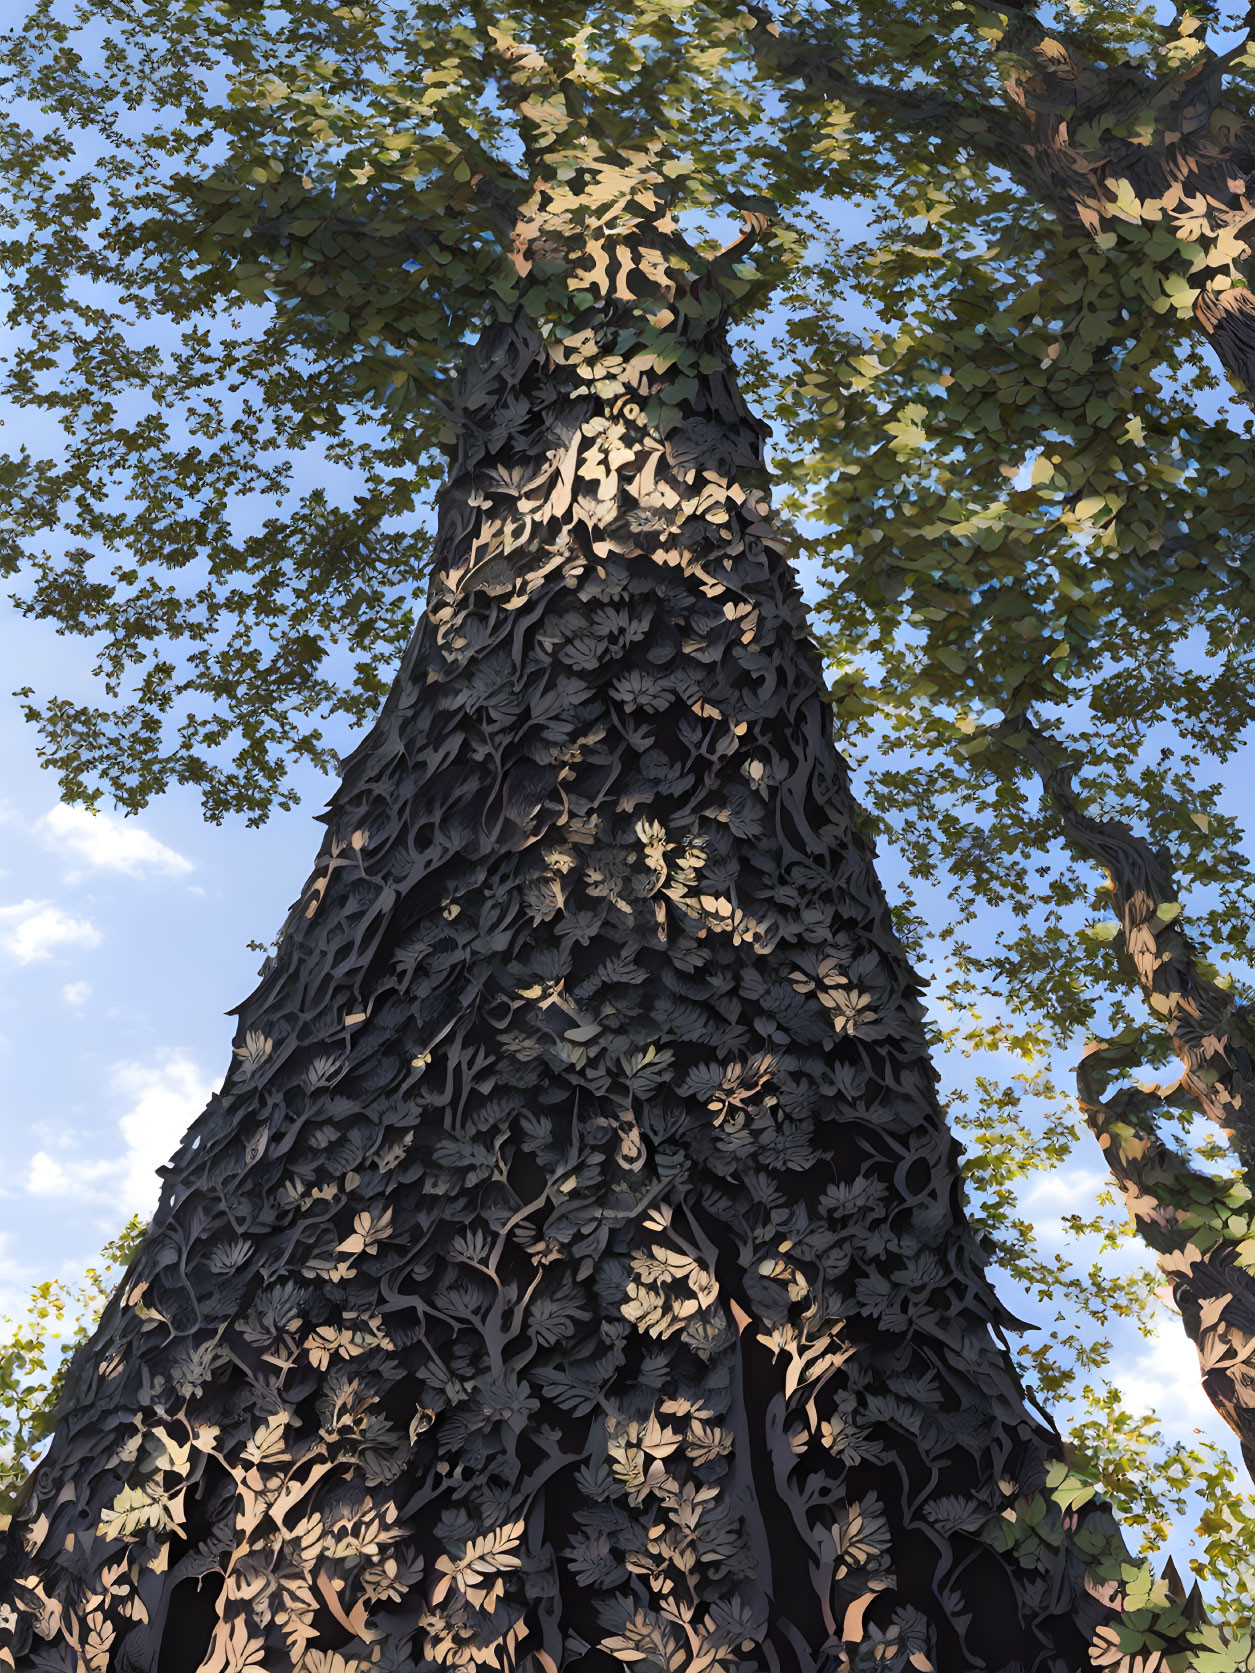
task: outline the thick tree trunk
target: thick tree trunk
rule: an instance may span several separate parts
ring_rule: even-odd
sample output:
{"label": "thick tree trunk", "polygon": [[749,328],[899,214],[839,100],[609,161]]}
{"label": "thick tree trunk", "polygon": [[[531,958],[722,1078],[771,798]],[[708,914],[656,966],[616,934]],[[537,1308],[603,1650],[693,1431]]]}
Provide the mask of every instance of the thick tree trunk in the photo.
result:
{"label": "thick tree trunk", "polygon": [[571,285],[594,293],[580,332],[546,342],[524,315],[489,329],[467,361],[431,601],[379,723],[345,767],[320,861],[242,1018],[233,1072],[175,1156],[151,1231],[95,1339],[76,1361],[54,1443],[9,1537],[4,1620],[15,1667],[161,1672],[469,1666],[581,1669],[1080,1670],[1121,1591],[1088,1592],[1082,1554],[1112,1549],[1106,1511],[1065,1515],[1043,1489],[1061,1444],[1024,1402],[962,1201],[955,1149],[937,1103],[915,991],[854,813],[801,603],[762,491],[761,437],[727,371],[717,278],[676,279],[662,238],[588,249]]}

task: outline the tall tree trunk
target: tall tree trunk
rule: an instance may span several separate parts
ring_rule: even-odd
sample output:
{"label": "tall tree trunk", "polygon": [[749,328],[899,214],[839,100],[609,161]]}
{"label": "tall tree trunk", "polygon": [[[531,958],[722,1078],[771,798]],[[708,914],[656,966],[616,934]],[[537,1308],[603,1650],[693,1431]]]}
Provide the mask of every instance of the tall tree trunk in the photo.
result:
{"label": "tall tree trunk", "polygon": [[[1085,1556],[1114,1548],[1106,1510],[1065,1513],[1045,1490],[1059,1438],[1025,1405],[962,1201],[955,1148],[938,1106],[915,993],[833,743],[820,668],[763,488],[762,433],[736,394],[722,338],[722,270],[684,274],[663,230],[565,255],[578,320],[547,340],[527,313],[490,328],[467,358],[430,602],[378,725],[345,766],[319,862],[241,1019],[233,1072],[176,1154],[152,1228],[97,1334],[74,1365],[53,1446],[9,1535],[3,1635],[16,1668],[158,1673],[471,1667],[687,1669],[1078,1670],[1121,1602],[1119,1584],[1085,1587]],[[529,259],[559,260],[536,227]]]}

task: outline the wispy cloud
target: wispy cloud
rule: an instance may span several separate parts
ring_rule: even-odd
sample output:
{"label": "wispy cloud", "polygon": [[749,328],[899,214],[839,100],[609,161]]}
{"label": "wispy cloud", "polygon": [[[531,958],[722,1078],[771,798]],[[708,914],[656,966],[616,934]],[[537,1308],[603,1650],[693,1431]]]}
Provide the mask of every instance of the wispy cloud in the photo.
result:
{"label": "wispy cloud", "polygon": [[152,875],[183,876],[195,869],[191,861],[153,836],[134,821],[106,813],[58,804],[37,822],[35,829],[44,846],[65,855],[87,869],[116,871],[133,876]]}
{"label": "wispy cloud", "polygon": [[80,980],[64,984],[61,990],[61,997],[67,1004],[74,1008],[81,1008],[92,993],[91,985],[85,981]]}
{"label": "wispy cloud", "polygon": [[1198,1428],[1223,1445],[1229,1445],[1233,1438],[1203,1391],[1198,1354],[1185,1335],[1179,1316],[1165,1308],[1156,1308],[1158,1333],[1143,1344],[1141,1351],[1117,1358],[1112,1365],[1113,1380],[1119,1384],[1130,1407],[1137,1410],[1154,1409],[1163,1421],[1166,1434],[1181,1435]]}
{"label": "wispy cloud", "polygon": [[118,1122],[126,1146],[124,1188],[128,1204],[141,1213],[155,1207],[159,1185],[155,1169],[167,1162],[190,1123],[200,1114],[219,1081],[210,1081],[187,1054],[177,1050],[164,1053],[155,1064],[126,1063],[117,1066],[113,1076],[114,1089],[132,1098],[131,1106]]}
{"label": "wispy cloud", "polygon": [[38,1196],[68,1195],[78,1197],[92,1197],[104,1195],[106,1184],[118,1176],[120,1164],[111,1160],[83,1161],[60,1161],[42,1149],[32,1157],[28,1167],[26,1187],[30,1194]]}
{"label": "wispy cloud", "polygon": [[102,937],[90,919],[72,917],[48,901],[28,900],[0,908],[0,948],[22,965],[47,959],[59,948],[68,946],[93,947],[99,945]]}
{"label": "wispy cloud", "polygon": [[215,1088],[186,1051],[173,1048],[148,1061],[116,1064],[110,1080],[112,1090],[130,1102],[117,1123],[123,1146],[121,1155],[102,1159],[77,1159],[40,1150],[29,1161],[25,1184],[30,1195],[110,1202],[123,1214],[151,1214],[160,1192],[155,1170],[168,1160],[189,1124],[199,1114]]}
{"label": "wispy cloud", "polygon": [[1031,1175],[1022,1185],[1018,1195],[1019,1206],[1027,1218],[1032,1221],[1037,1235],[1048,1248],[1076,1249],[1077,1241],[1074,1231],[1065,1221],[1067,1215],[1092,1216],[1099,1211],[1099,1195],[1110,1186],[1110,1177],[1105,1171],[1073,1163],[1052,1172]]}

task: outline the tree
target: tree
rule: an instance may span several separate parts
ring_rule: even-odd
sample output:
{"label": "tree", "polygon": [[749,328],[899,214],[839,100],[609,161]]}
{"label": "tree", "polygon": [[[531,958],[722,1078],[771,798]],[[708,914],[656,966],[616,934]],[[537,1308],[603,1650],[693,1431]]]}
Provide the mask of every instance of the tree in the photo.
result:
{"label": "tree", "polygon": [[[801,277],[794,432],[801,506],[834,531],[822,543],[843,574],[828,600],[838,655],[860,645],[878,658],[879,678],[852,681],[845,708],[855,734],[884,717],[915,753],[909,770],[883,776],[872,806],[907,839],[916,877],[948,868],[971,902],[950,933],[954,997],[991,981],[1032,1029],[1098,1031],[1078,1074],[1081,1106],[1201,1355],[1205,1389],[1252,1459],[1252,1065],[1249,987],[1210,966],[1182,913],[1182,885],[1223,886],[1230,897],[1202,917],[1203,939],[1249,968],[1250,876],[1198,759],[1231,755],[1249,722],[1251,571],[1246,457],[1251,432],[1182,408],[1182,390],[1215,388],[1211,352],[1245,399],[1248,387],[1252,48],[1245,16],[1221,51],[1207,42],[1221,8],[1189,5],[1165,24],[1129,5],[1084,8],[838,8],[840,17],[759,13],[758,47],[794,110],[794,132],[812,134],[820,111],[867,177],[890,156],[879,239]],[[1082,985],[1067,912],[1090,896],[1096,867],[1108,875],[1108,917],[1085,931],[1104,959]],[[833,324],[831,298],[853,281],[899,326],[861,344]],[[1035,894],[1041,911],[994,951],[965,944],[974,907],[1025,903]],[[1178,1057],[1183,1073],[1168,1087],[1137,1085],[1128,1073]],[[1062,839],[1082,865],[1063,869],[1041,858]],[[1190,1135],[1193,1116],[1210,1118],[1224,1137]],[[912,159],[921,125],[936,149]],[[1046,872],[1033,881],[1025,852]]]}
{"label": "tree", "polygon": [[[44,291],[26,291],[23,301],[45,309],[45,318],[65,307],[68,293],[49,280],[97,264],[97,276],[118,274],[118,258],[143,254],[142,275],[163,306],[188,318],[213,300],[212,285],[189,285],[182,271],[189,227],[208,245],[211,284],[221,285],[222,268],[234,265],[237,281],[259,292],[276,289],[291,302],[295,292],[303,312],[290,308],[279,326],[256,345],[229,345],[224,363],[268,374],[272,392],[306,401],[295,422],[309,429],[318,417],[335,428],[336,413],[326,411],[329,359],[332,391],[369,390],[387,382],[405,392],[408,380],[430,395],[439,391],[440,375],[454,359],[476,309],[494,308],[492,282],[500,282],[499,254],[491,241],[513,225],[509,211],[518,212],[520,179],[510,180],[501,160],[486,158],[482,132],[467,147],[465,122],[488,122],[462,84],[483,85],[476,42],[446,35],[439,44],[447,59],[426,87],[446,87],[443,136],[428,142],[411,174],[407,185],[404,137],[388,126],[388,143],[379,144],[381,110],[392,101],[387,114],[394,117],[400,102],[378,82],[372,84],[365,114],[349,100],[328,97],[362,80],[354,28],[369,29],[369,19],[341,21],[346,58],[341,66],[325,58],[288,81],[262,78],[274,64],[252,46],[236,15],[230,46],[244,61],[254,51],[256,74],[251,100],[246,96],[225,125],[239,141],[233,165],[208,186],[192,190],[192,210],[179,209],[164,186],[148,187],[147,208],[159,207],[166,246],[154,257],[154,224],[128,245],[127,230],[135,224],[130,204],[113,229],[113,241],[103,261],[83,235],[94,207],[84,193],[50,194],[52,207],[41,205],[51,247],[38,272]],[[303,629],[330,618],[318,593],[328,577],[347,570],[352,581],[380,557],[380,542],[362,538],[378,528],[384,514],[412,494],[413,460],[432,430],[408,435],[397,425],[387,439],[406,470],[385,481],[379,473],[380,495],[360,508],[357,518],[330,518],[316,499],[288,531],[275,526],[247,551],[230,550],[219,505],[210,503],[203,530],[194,521],[172,526],[169,517],[170,486],[220,481],[224,470],[243,472],[246,449],[261,432],[261,420],[254,414],[239,427],[245,444],[206,463],[196,451],[163,447],[158,420],[139,441],[152,445],[146,456],[146,490],[148,511],[129,529],[106,506],[91,506],[88,489],[101,466],[130,458],[136,450],[136,431],[110,427],[112,414],[80,446],[73,469],[58,480],[29,471],[17,477],[18,500],[25,514],[55,512],[57,492],[79,495],[79,514],[105,540],[134,536],[134,543],[146,557],[169,558],[191,534],[215,536],[207,544],[221,568],[199,595],[209,621],[202,636],[208,642],[223,610],[278,621],[292,602],[281,595],[284,582],[269,578],[259,601],[237,592],[222,598],[221,576],[235,567],[271,577],[289,533],[305,539],[296,549],[317,558],[311,583],[294,564],[289,574],[300,589],[292,634],[284,640],[279,661],[257,678],[260,662],[252,651],[233,644],[220,664],[206,651],[199,664],[201,686],[229,699],[228,711],[243,719],[247,744],[239,768],[267,762],[266,747],[289,723],[276,699],[284,689],[320,691],[307,675],[320,647]],[[160,710],[172,702],[171,673],[159,665],[148,679],[130,718],[133,734],[110,746],[100,718],[62,708],[53,715],[53,735],[71,740],[60,756],[73,781],[89,751],[129,799],[141,799],[165,771],[175,771],[206,782],[211,808],[238,797],[259,809],[269,798],[268,786],[248,787],[244,770],[226,774],[194,749],[197,735],[212,742],[223,732],[219,721],[189,723],[178,746],[163,757],[159,748]],[[112,656],[116,672],[155,619],[177,620],[174,604],[185,602],[176,589],[162,590],[124,566],[116,586],[93,592],[86,584],[87,553],[80,553],[68,568],[50,562],[43,567],[37,609],[91,607],[79,622],[105,619],[116,629]],[[555,138],[566,127],[587,125],[590,113],[571,89],[599,74],[598,101],[619,97],[613,113],[622,125],[624,110],[640,112],[640,82],[607,93],[605,70],[587,55],[566,76],[559,94],[545,87],[544,60],[524,50],[509,59],[520,82],[535,79],[535,87],[514,88],[524,139]],[[97,311],[92,320],[93,332],[61,337],[61,344],[80,355],[79,365],[94,381],[75,386],[73,377],[60,383],[59,396],[75,412],[100,401],[99,375],[153,376],[106,314]],[[327,155],[323,196],[315,199],[316,216],[308,212],[319,180],[284,167],[284,157],[276,154],[277,118],[295,113],[311,132],[362,143],[358,153]],[[753,122],[743,122],[748,105],[745,89],[734,81],[716,89],[723,102],[713,101],[723,119],[723,132],[712,142],[709,127],[702,135],[706,159],[724,163],[734,155],[731,118],[740,118],[747,133],[755,134]],[[40,91],[76,110],[92,90],[80,67],[62,57],[52,59]],[[403,326],[416,310],[416,295],[400,295],[411,284],[416,260],[426,289],[423,338],[406,337]],[[157,386],[166,393],[195,386],[202,363],[188,358]],[[167,81],[155,84],[188,95],[187,69],[174,52],[158,68]],[[444,240],[439,230],[454,227],[453,211],[468,218],[473,236]],[[686,183],[691,204],[714,189],[700,171]],[[412,192],[425,214],[397,214],[394,199]],[[369,185],[377,159],[389,170],[399,163],[398,180]],[[323,357],[316,384],[299,360],[302,350]],[[216,194],[220,210],[212,232],[204,232],[204,206]],[[36,176],[47,157],[36,148],[24,155],[22,166]],[[680,139],[698,138],[696,121],[688,113],[677,129]],[[395,402],[403,417],[418,418],[422,409],[401,399]],[[665,35],[677,25],[652,18],[649,27]],[[719,41],[723,20],[713,20],[706,38]],[[380,588],[365,591],[365,608],[378,603]],[[614,141],[621,167],[624,130],[621,124]],[[143,42],[143,50],[159,54],[160,36]],[[108,163],[119,179],[127,170],[115,155]],[[299,748],[313,748],[318,741],[307,733],[298,739]],[[336,297],[326,301],[328,277],[339,287]],[[512,42],[502,30],[497,61]],[[682,61],[689,75],[696,60],[691,54]],[[205,427],[213,429],[213,413],[201,414]],[[343,343],[347,328],[356,326],[357,337]],[[292,39],[299,45],[303,24],[295,25]],[[445,172],[431,176],[433,156]],[[659,56],[651,69],[657,93]],[[364,134],[377,147],[366,156]],[[415,50],[418,58],[427,47],[425,36]],[[455,146],[447,136],[461,124]],[[179,133],[174,147],[187,143],[187,134]],[[564,18],[549,24],[560,35]],[[336,175],[334,190],[325,187],[325,179]],[[218,414],[219,434],[230,429]],[[710,98],[711,86],[703,84],[702,97]],[[452,281],[440,274],[452,266]],[[689,400],[683,387],[675,399]],[[299,142],[290,160],[299,160]],[[31,50],[25,39],[17,50]],[[195,120],[206,120],[203,107]],[[45,343],[35,353],[48,353]]]}
{"label": "tree", "polygon": [[0,1320],[5,1329],[0,1337],[0,1513],[10,1515],[17,1496],[43,1454],[71,1354],[95,1326],[145,1227],[134,1217],[101,1253],[100,1264],[89,1267],[78,1285],[72,1287],[57,1279],[35,1285],[20,1318]]}
{"label": "tree", "polygon": [[[962,1012],[975,988],[1004,990],[1011,1015],[965,1027],[962,1038],[1039,1045],[1086,1028],[1113,1041],[1086,1069],[1092,1118],[1208,1357],[1240,1366],[1249,1342],[1240,1318],[1248,1168],[1211,1180],[1224,1148],[1185,1170],[1162,1144],[1197,1106],[1226,1120],[1243,1099],[1242,979],[1214,979],[1183,933],[1178,893],[1225,887],[1228,900],[1205,906],[1196,940],[1249,963],[1250,874],[1190,750],[1223,757],[1235,747],[1249,710],[1249,576],[1243,435],[1181,408],[1172,380],[1210,381],[1192,345],[1243,290],[1241,167],[1250,123],[1243,49],[1209,50],[1202,7],[1165,24],[1112,0],[1048,29],[1024,8],[938,5],[711,17],[704,67],[671,114],[678,144],[694,141],[693,110],[723,113],[706,159],[772,193],[810,240],[789,281],[795,366],[756,368],[763,405],[794,426],[774,465],[831,533],[812,546],[840,575],[825,603],[847,747],[909,745],[910,769],[875,774],[873,810],[919,878],[945,871],[964,900],[957,934],[990,903],[1026,913],[1024,933],[989,951],[949,936],[950,999]],[[412,508],[435,479],[429,399],[485,291],[482,237],[491,245],[494,119],[461,89],[488,85],[455,31],[421,97],[445,125],[417,150],[382,81],[362,106],[342,96],[370,32],[345,9],[317,23],[349,56],[328,81],[305,67],[285,92],[240,24],[248,8],[117,36],[96,76],[67,53],[46,6],[9,50],[17,78],[72,126],[99,126],[103,149],[64,184],[65,140],[14,128],[16,316],[26,330],[7,393],[74,430],[65,461],[10,460],[11,567],[27,566],[23,608],[95,639],[109,700],[102,708],[25,694],[67,795],[92,799],[106,789],[132,810],[170,781],[198,783],[210,817],[287,805],[286,759],[333,760],[315,716],[371,714],[405,639],[429,541]],[[262,177],[302,133],[336,175],[334,214],[289,179],[274,183],[297,225],[299,314],[231,336],[224,310],[223,264],[246,296],[274,291],[246,199],[270,189],[256,174],[189,218],[167,175],[232,131]],[[292,454],[323,435],[332,464],[354,463],[365,483],[356,505],[338,509],[321,490],[247,539],[232,529],[232,496],[281,493]],[[799,191],[875,195],[882,236],[819,260]],[[1081,984],[1075,930],[1102,857],[1117,864],[1121,917],[1090,926],[1101,950]],[[229,36],[255,89],[215,118],[195,72]],[[1094,1073],[1160,1063],[1178,1050],[1188,1069],[1163,1106],[1130,1084],[1103,1102]],[[474,235],[405,266],[421,221],[395,205],[470,212]],[[977,1122],[970,1177],[1004,1198],[1005,1109]],[[898,325],[868,345],[833,318],[833,297],[853,283]],[[1039,1288],[1045,1272],[995,1199],[986,1210],[1003,1262]],[[187,119],[138,143],[115,113],[140,91]],[[1245,1382],[1221,1368],[1208,1382],[1242,1433]],[[384,422],[366,436],[344,423],[381,386],[392,387]],[[1096,1312],[1133,1303],[1077,1274],[1073,1297]],[[1128,1003],[1141,984],[1130,936],[1169,1025]],[[163,316],[188,332],[177,358],[142,333]],[[1065,830],[1083,863],[1033,876]],[[748,62],[772,80],[772,118],[741,72]],[[72,541],[24,551],[31,532],[60,524]],[[254,395],[234,405],[204,391],[225,376]],[[1075,815],[1093,797],[1118,816],[1101,830]],[[1167,757],[1145,759],[1156,718],[1173,732]],[[1209,673],[1180,662],[1200,632],[1208,638]],[[1128,1119],[1150,1150],[1138,1158],[1112,1136]],[[1061,1105],[1035,1153],[1058,1158]],[[1027,769],[1051,785],[1043,809],[1019,780]],[[863,648],[880,664],[876,681],[848,671]],[[1200,1019],[1177,1009],[1187,989],[1207,995]]]}
{"label": "tree", "polygon": [[[194,214],[218,200],[216,263],[252,257],[288,306],[274,344],[318,343],[343,310],[307,303],[324,239],[371,273],[368,377],[432,382],[438,356],[449,452],[430,600],[377,725],[344,767],[322,856],[240,1021],[234,1073],[174,1157],[159,1210],[98,1330],[73,1363],[52,1442],[9,1531],[7,1630],[15,1666],[350,1668],[466,1664],[940,1668],[1176,1664],[1210,1644],[1221,1667],[1246,1656],[1122,1548],[1111,1517],[1068,1472],[1057,1436],[1026,1405],[961,1200],[956,1155],[934,1095],[917,1001],[830,736],[820,669],[763,491],[761,432],[736,395],[724,318],[759,280],[745,259],[766,218],[719,257],[693,250],[675,217],[710,189],[656,139],[636,140],[615,107],[693,88],[667,14],[646,8],[594,53],[561,60],[568,20],[537,17],[527,44],[499,24],[451,31],[465,65],[485,65],[526,143],[521,173],[449,162],[446,116],[436,199],[386,222],[318,178],[318,148],[254,161],[248,119],[209,184],[180,183]],[[267,48],[265,95],[326,114],[325,86],[343,76],[361,104],[366,14],[350,13],[342,63],[288,19],[225,35],[248,95],[252,38]],[[487,318],[472,348],[440,324],[443,249],[471,242],[457,279]],[[409,36],[411,80],[389,99],[460,72]],[[436,301],[433,349],[406,335],[427,283]],[[278,80],[275,47],[287,47],[309,79]],[[616,79],[592,112],[579,86]],[[363,298],[351,267],[338,295]]]}

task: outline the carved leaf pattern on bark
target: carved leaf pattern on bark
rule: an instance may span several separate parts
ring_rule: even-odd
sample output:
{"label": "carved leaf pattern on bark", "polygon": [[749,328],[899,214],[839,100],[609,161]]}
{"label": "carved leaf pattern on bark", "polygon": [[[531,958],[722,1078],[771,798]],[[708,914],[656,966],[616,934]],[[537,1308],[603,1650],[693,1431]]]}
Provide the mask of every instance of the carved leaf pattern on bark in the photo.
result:
{"label": "carved leaf pattern on bark", "polygon": [[[1070,769],[1055,741],[1026,721],[1006,722],[993,734],[1036,774],[1072,848],[1107,871],[1113,897],[1115,946],[1172,1043],[1183,1068],[1179,1080],[1168,1087],[1108,1086],[1114,1073],[1137,1065],[1143,1055],[1136,1042],[1092,1041],[1077,1072],[1081,1106],[1143,1239],[1154,1251],[1199,1356],[1205,1393],[1240,1440],[1248,1469],[1255,1473],[1255,1233],[1251,1182],[1255,1168],[1255,1076],[1248,1020],[1233,996],[1205,973],[1184,926],[1169,857],[1119,821],[1088,814],[1079,805]],[[1226,1133],[1241,1169],[1237,1176],[1214,1176],[1192,1166],[1156,1132],[1155,1112],[1173,1107],[1200,1111]]]}
{"label": "carved leaf pattern on bark", "polygon": [[[1123,1606],[1118,1537],[1102,1505],[1066,1506],[1046,1490],[1066,1476],[1057,1435],[1025,1405],[962,1201],[955,1148],[937,1103],[916,996],[833,743],[817,655],[762,485],[761,431],[738,398],[723,343],[718,271],[695,279],[650,230],[567,257],[583,312],[561,342],[521,316],[490,328],[467,359],[430,602],[378,724],[346,764],[320,859],[241,1018],[233,1072],[175,1155],[149,1236],[71,1376],[53,1445],[9,1534],[3,1563],[17,1616],[0,1629],[0,1661],[21,1670],[79,1669],[106,1642],[119,1673],[168,1667],[169,1644],[202,1669],[633,1668],[1077,1673]],[[1170,1608],[1154,1616],[1162,1644],[1186,1624]]]}

